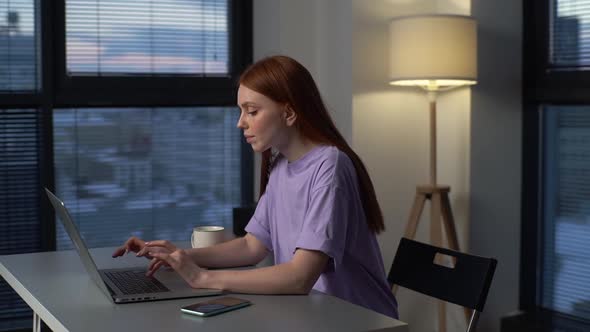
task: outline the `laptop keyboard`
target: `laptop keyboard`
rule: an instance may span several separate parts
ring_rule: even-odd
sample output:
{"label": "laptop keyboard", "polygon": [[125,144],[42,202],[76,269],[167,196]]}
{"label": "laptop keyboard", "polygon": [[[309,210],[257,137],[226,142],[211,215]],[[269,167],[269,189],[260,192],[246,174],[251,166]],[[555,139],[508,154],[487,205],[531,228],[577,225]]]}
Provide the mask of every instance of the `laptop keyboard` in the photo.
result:
{"label": "laptop keyboard", "polygon": [[125,294],[135,294],[150,293],[166,292],[171,291],[160,282],[154,278],[145,275],[145,271],[137,270],[133,271],[109,271],[103,273]]}

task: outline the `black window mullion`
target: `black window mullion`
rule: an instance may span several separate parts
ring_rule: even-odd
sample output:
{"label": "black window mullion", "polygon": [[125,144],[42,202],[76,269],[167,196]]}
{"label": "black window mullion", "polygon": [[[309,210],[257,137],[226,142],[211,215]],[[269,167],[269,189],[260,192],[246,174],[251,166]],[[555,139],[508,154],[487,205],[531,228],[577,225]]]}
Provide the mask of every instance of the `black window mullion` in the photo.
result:
{"label": "black window mullion", "polygon": [[24,93],[4,94],[0,93],[0,98],[2,101],[1,103],[2,107],[19,108],[25,108],[36,107],[42,103],[42,97],[40,93]]}
{"label": "black window mullion", "polygon": [[235,79],[229,78],[199,78],[179,77],[175,78],[165,77],[97,78],[71,77],[59,80],[55,103],[61,107],[74,107],[78,105],[103,106],[150,106],[154,105],[165,106],[210,106],[221,105],[226,106],[235,105],[236,95]]}
{"label": "black window mullion", "polygon": [[[40,181],[43,187],[54,190],[54,168],[53,145],[53,133],[54,71],[54,63],[55,59],[53,46],[56,38],[56,27],[55,23],[57,11],[57,6],[54,6],[53,1],[40,1],[41,18],[40,23],[41,47],[40,57],[41,67],[41,102],[39,105],[42,116],[40,120],[42,131],[42,148],[39,152],[40,164]],[[41,243],[43,250],[52,251],[56,249],[55,234],[55,214],[51,212],[52,208],[48,200],[43,198],[40,207],[43,212],[41,215]],[[38,188],[43,196],[42,188]]]}

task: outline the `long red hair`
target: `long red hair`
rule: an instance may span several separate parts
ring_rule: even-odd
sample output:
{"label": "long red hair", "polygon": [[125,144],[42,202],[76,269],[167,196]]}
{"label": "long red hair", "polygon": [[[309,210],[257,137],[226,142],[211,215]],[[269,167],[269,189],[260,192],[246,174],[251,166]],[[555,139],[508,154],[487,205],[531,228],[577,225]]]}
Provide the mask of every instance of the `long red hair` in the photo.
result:
{"label": "long red hair", "polygon": [[[345,153],[353,162],[357,175],[361,199],[368,226],[373,232],[378,233],[385,229],[381,210],[377,200],[372,182],[364,165],[359,157],[351,148],[337,129],[323,102],[318,89],[309,71],[302,65],[292,58],[285,56],[271,56],[258,61],[245,70],[240,77],[239,84],[264,95],[276,102],[290,106],[297,115],[296,128],[307,138],[316,143],[334,146]],[[261,197],[265,191],[273,164],[273,158],[270,148],[262,153],[262,158],[260,186]]]}

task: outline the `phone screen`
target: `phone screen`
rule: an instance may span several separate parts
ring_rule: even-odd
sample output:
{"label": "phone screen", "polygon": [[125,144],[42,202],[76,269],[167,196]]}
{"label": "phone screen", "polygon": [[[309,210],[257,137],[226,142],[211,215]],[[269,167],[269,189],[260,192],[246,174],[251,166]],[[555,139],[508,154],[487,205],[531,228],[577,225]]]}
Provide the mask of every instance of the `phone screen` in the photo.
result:
{"label": "phone screen", "polygon": [[223,297],[190,305],[182,307],[181,310],[186,313],[199,315],[200,316],[208,316],[223,312],[228,311],[246,306],[251,304],[250,301],[233,297]]}

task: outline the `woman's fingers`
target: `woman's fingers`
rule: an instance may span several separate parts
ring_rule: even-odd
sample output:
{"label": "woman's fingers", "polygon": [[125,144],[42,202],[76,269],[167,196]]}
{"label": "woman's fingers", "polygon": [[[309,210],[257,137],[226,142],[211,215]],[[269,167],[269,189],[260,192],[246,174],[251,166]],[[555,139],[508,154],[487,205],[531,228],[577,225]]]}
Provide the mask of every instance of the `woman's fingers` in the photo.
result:
{"label": "woman's fingers", "polygon": [[141,256],[145,256],[147,255],[147,251],[148,249],[147,244],[149,244],[149,242],[146,242],[146,245],[140,250],[136,253],[136,256],[140,257]]}
{"label": "woman's fingers", "polygon": [[120,247],[115,250],[112,255],[112,257],[118,257],[128,253],[130,251],[138,252],[139,251],[144,247],[145,243],[144,241],[140,239],[135,237],[131,237]]}
{"label": "woman's fingers", "polygon": [[163,252],[168,253],[173,252],[168,249],[169,248],[154,246],[152,246],[148,245],[152,242],[146,242],[146,244],[143,249],[137,252],[136,256],[139,256],[137,257],[143,256],[147,257],[151,259],[152,258],[149,254],[149,252]]}
{"label": "woman's fingers", "polygon": [[170,254],[165,252],[159,252],[151,251],[147,253],[155,259],[162,261],[174,267],[174,266],[171,261]]}
{"label": "woman's fingers", "polygon": [[152,257],[148,255],[148,251],[157,252],[166,252],[170,253],[179,249],[176,246],[170,242],[166,240],[153,240],[155,241],[145,242],[144,247],[138,252],[136,256],[145,256],[150,258]]}
{"label": "woman's fingers", "polygon": [[151,251],[151,249],[148,253],[151,257],[155,258],[170,266],[175,270],[177,270],[187,263],[183,260],[181,256],[181,250],[177,250],[171,253],[163,251]]}
{"label": "woman's fingers", "polygon": [[168,258],[169,260],[169,253],[165,252],[160,252],[153,250],[151,250],[147,253],[150,255],[155,258],[166,261]]}
{"label": "woman's fingers", "polygon": [[[194,283],[194,279],[198,276],[200,272],[200,268],[191,260],[184,250],[178,249],[171,253],[159,252],[155,252],[149,251],[148,253],[155,258],[159,260],[163,263],[167,263],[169,265],[192,287],[197,287]],[[160,263],[155,263],[154,267],[155,266]]]}
{"label": "woman's fingers", "polygon": [[114,251],[112,255],[113,258],[121,256],[125,254],[126,252],[126,248],[125,246],[121,246]]}
{"label": "woman's fingers", "polygon": [[152,259],[148,265],[147,270],[149,271],[153,269],[153,268],[159,260],[155,258],[152,258]]}
{"label": "woman's fingers", "polygon": [[[149,264],[148,265],[148,270],[157,269],[163,265],[168,264],[161,260],[156,258],[152,258]],[[158,264],[159,263],[161,264]]]}
{"label": "woman's fingers", "polygon": [[146,246],[151,247],[162,247],[167,249],[171,252],[173,252],[177,250],[178,249],[174,244],[169,241],[165,240],[155,240],[153,241],[148,242],[150,243],[146,243]]}
{"label": "woman's fingers", "polygon": [[[175,245],[170,242],[166,240],[157,240],[149,242],[145,242],[140,239],[135,237],[131,237],[126,241],[124,245],[118,248],[113,252],[112,257],[118,257],[128,253],[130,251],[137,252],[136,256],[144,256],[151,259],[152,257],[148,254],[148,250],[152,250],[156,252],[160,252],[163,250],[169,252],[173,252],[178,249]],[[153,249],[155,248],[161,248],[159,249]]]}
{"label": "woman's fingers", "polygon": [[165,262],[154,258],[148,267],[147,273],[146,274],[147,276],[151,276],[158,270],[163,266],[167,264]]}

